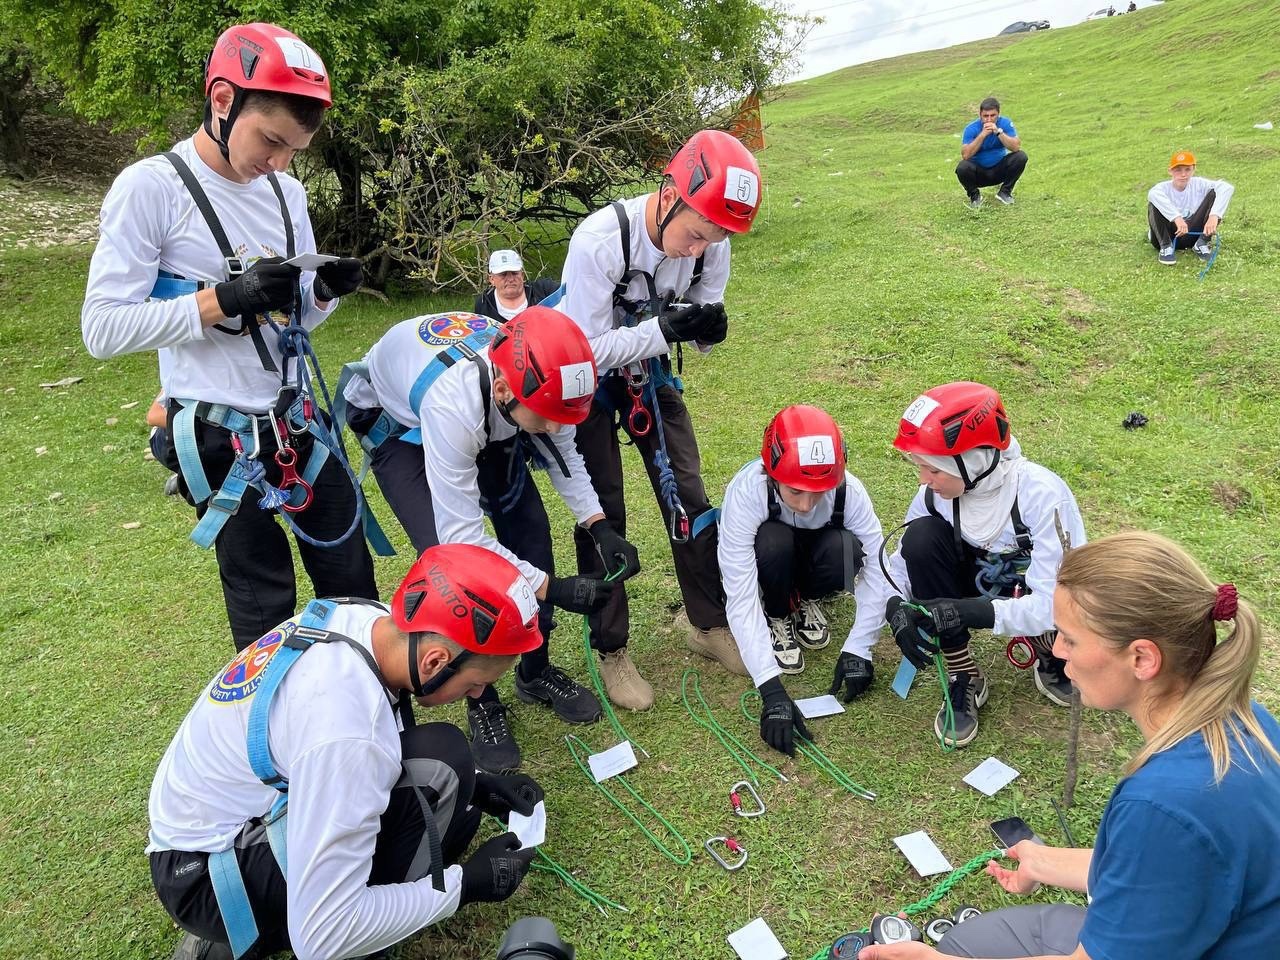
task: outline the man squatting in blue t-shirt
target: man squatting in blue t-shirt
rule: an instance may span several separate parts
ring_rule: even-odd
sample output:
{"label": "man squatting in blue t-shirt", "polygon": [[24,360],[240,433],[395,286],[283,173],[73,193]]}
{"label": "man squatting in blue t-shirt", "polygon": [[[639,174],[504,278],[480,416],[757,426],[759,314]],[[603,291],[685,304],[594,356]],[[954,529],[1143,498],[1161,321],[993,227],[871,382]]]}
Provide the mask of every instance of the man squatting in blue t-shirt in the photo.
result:
{"label": "man squatting in blue t-shirt", "polygon": [[970,207],[977,208],[983,203],[979,187],[1001,184],[996,196],[1004,204],[1013,204],[1012,190],[1025,169],[1028,160],[1011,120],[1000,115],[1000,104],[993,96],[981,101],[978,118],[967,125],[962,134],[961,161],[956,168],[956,176],[968,195]]}

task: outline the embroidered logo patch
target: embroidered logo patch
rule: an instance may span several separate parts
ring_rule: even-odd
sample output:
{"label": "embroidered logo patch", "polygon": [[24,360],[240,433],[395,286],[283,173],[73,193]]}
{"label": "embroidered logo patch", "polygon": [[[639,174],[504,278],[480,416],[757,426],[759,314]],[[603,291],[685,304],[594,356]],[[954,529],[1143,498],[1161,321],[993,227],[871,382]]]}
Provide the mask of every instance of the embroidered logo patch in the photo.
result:
{"label": "embroidered logo patch", "polygon": [[490,322],[487,318],[471,313],[458,312],[438,314],[424,317],[418,327],[418,337],[428,346],[446,346],[464,339],[471,334],[487,329]]}
{"label": "embroidered logo patch", "polygon": [[294,624],[287,624],[285,630],[273,630],[248,646],[231,661],[210,688],[209,699],[216,703],[225,704],[237,702],[251,696],[259,684],[266,667],[285,639],[293,633],[295,628]]}

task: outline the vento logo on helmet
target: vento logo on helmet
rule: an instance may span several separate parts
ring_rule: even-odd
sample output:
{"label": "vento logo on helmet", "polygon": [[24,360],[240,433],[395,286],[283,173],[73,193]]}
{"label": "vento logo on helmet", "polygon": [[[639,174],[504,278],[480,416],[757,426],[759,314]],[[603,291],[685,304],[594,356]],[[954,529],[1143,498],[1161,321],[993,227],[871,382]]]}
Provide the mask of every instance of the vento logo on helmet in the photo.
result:
{"label": "vento logo on helmet", "polygon": [[467,617],[468,609],[466,605],[454,590],[445,572],[437,565],[433,565],[427,574],[428,579],[437,592],[450,606],[450,613],[457,618],[461,619]]}
{"label": "vento logo on helmet", "polygon": [[902,419],[918,428],[922,425],[925,419],[940,406],[939,402],[926,395],[920,395],[904,412]]}
{"label": "vento logo on helmet", "polygon": [[997,400],[996,396],[991,396],[979,407],[975,409],[967,420],[965,425],[971,430],[975,430],[993,413]]}
{"label": "vento logo on helmet", "polygon": [[538,613],[538,606],[536,596],[528,581],[522,576],[518,576],[506,592],[516,605],[520,615],[522,623],[527,624],[531,622]]}
{"label": "vento logo on helmet", "polygon": [[514,369],[518,372],[523,372],[526,367],[526,340],[525,325],[516,323],[512,332],[512,349]]}
{"label": "vento logo on helmet", "polygon": [[592,365],[589,361],[570,364],[565,364],[560,367],[562,390],[561,400],[571,400],[583,398],[593,392],[595,386]]}
{"label": "vento logo on helmet", "polygon": [[322,77],[326,75],[326,69],[320,57],[306,43],[296,38],[274,37],[283,54],[286,64],[292,68],[305,70]]}
{"label": "vento logo on helmet", "polygon": [[796,441],[798,458],[800,466],[834,465],[836,461],[834,446],[831,437],[823,435],[800,436]]}
{"label": "vento logo on helmet", "polygon": [[735,166],[728,166],[726,172],[724,199],[736,201],[752,208],[756,207],[759,197],[759,183],[758,178],[754,172]]}

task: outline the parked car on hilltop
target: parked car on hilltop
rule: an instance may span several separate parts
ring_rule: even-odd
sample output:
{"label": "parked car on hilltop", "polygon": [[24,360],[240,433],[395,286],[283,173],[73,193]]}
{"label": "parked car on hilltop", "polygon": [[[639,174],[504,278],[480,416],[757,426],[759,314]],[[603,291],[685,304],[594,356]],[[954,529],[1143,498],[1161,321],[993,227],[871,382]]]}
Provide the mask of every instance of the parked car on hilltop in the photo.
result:
{"label": "parked car on hilltop", "polygon": [[1050,22],[1046,20],[1039,20],[1035,21],[1015,21],[1001,31],[1000,35],[1020,33],[1021,32],[1032,32],[1050,29]]}

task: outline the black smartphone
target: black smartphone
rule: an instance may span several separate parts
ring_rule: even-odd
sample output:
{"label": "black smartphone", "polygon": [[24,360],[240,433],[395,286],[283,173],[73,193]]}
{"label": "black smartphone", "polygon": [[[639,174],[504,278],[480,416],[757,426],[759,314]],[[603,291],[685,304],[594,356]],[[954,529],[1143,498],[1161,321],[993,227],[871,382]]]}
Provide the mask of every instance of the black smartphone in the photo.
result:
{"label": "black smartphone", "polygon": [[1023,819],[1015,816],[999,820],[991,823],[990,828],[1002,847],[1007,850],[1023,840],[1030,840],[1036,843],[1043,844],[1043,840],[1035,834]]}

